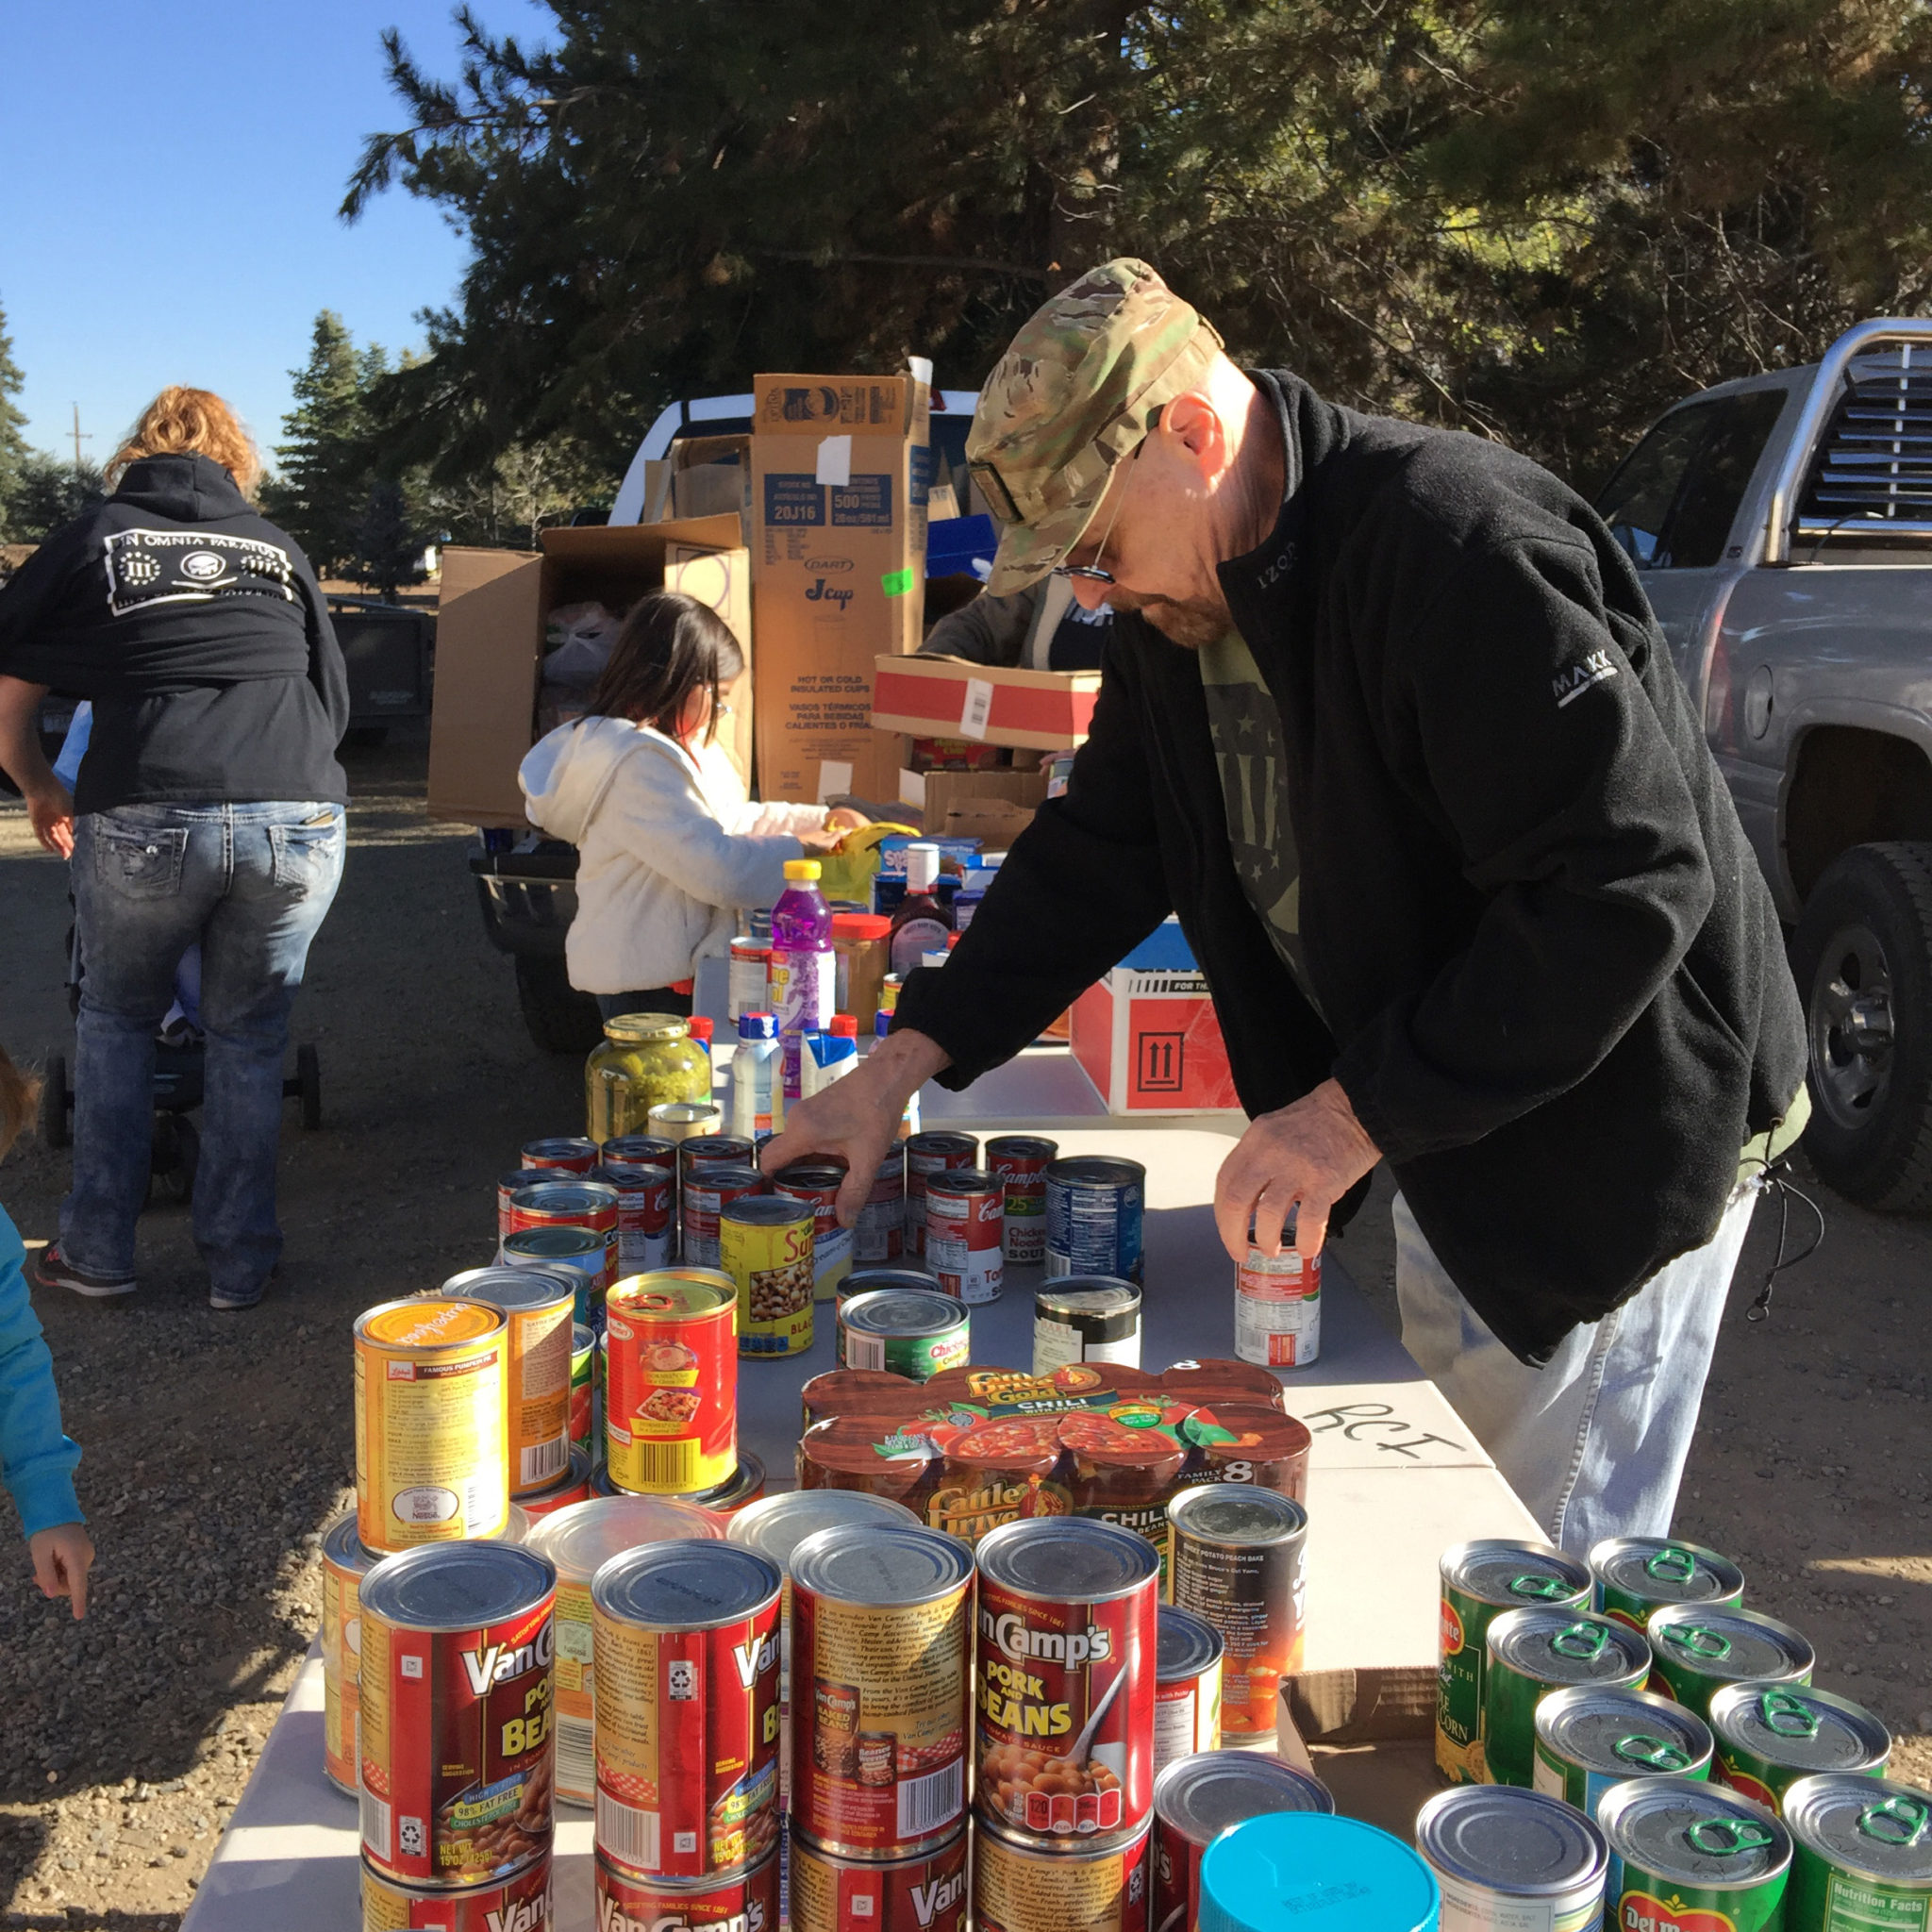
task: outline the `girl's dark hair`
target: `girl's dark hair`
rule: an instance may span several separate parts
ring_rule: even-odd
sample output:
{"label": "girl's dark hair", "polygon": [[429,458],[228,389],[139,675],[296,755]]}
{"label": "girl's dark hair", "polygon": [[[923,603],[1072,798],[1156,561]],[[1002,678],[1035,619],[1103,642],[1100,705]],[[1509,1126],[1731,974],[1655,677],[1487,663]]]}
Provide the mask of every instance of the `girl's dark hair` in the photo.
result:
{"label": "girl's dark hair", "polygon": [[658,590],[641,596],[624,620],[607,665],[590,695],[589,709],[592,715],[623,718],[675,735],[677,721],[692,691],[709,689],[712,714],[705,741],[715,738],[722,688],[741,674],[743,655],[730,628],[712,609],[683,592]]}

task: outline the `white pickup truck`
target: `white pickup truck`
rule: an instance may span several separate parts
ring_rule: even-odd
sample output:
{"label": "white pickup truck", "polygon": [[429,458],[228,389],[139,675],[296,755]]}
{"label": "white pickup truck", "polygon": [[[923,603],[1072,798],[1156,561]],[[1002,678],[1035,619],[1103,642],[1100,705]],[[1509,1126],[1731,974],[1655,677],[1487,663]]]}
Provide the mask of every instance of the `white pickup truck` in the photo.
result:
{"label": "white pickup truck", "polygon": [[1596,506],[1636,563],[1790,936],[1790,958],[1807,1018],[1814,1112],[1806,1145],[1821,1176],[1848,1199],[1894,1210],[1932,1207],[1932,320],[1874,320],[1848,330],[1815,365],[1746,377],[1694,395],[1665,414],[1612,475]]}

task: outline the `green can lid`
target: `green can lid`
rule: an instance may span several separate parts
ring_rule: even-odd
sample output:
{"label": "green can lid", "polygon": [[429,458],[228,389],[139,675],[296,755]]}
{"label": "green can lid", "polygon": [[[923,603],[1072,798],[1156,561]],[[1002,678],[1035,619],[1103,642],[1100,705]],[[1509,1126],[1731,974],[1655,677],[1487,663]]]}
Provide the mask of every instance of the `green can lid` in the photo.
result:
{"label": "green can lid", "polygon": [[1596,1817],[1613,1856],[1649,1880],[1712,1890],[1742,1890],[1787,1872],[1791,1856],[1791,1836],[1769,1809],[1725,1788],[1686,1777],[1644,1777],[1613,1785],[1601,1798]]}
{"label": "green can lid", "polygon": [[1554,1546],[1531,1541],[1485,1540],[1457,1544],[1444,1553],[1440,1568],[1443,1586],[1488,1605],[1502,1607],[1578,1601],[1590,1591],[1591,1580],[1589,1570]]}
{"label": "green can lid", "polygon": [[1810,1641],[1792,1627],[1762,1614],[1740,1608],[1676,1606],[1655,1610],[1647,1624],[1648,1636],[1662,1667],[1718,1681],[1774,1680],[1808,1677],[1816,1661]]}
{"label": "green can lid", "polygon": [[1579,1685],[1550,1693],[1539,1703],[1533,1715],[1537,1736],[1561,1761],[1576,1764],[1591,1774],[1618,1778],[1662,1775],[1696,1776],[1708,1765],[1713,1750],[1712,1729],[1693,1712],[1673,1701],[1641,1690]]}
{"label": "green can lid", "polygon": [[1709,1713],[1711,1728],[1725,1747],[1784,1770],[1812,1773],[1869,1773],[1888,1763],[1892,1740],[1889,1729],[1876,1715],[1852,1701],[1801,1684],[1774,1682],[1739,1682],[1724,1686],[1712,1695]]}
{"label": "green can lid", "polygon": [[1657,1606],[1735,1601],[1743,1590],[1744,1578],[1739,1566],[1717,1552],[1693,1543],[1656,1538],[1622,1538],[1598,1542],[1590,1552],[1589,1567],[1599,1584]]}
{"label": "green can lid", "polygon": [[1644,1636],[1613,1620],[1571,1607],[1540,1607],[1509,1610],[1491,1622],[1488,1635],[1489,1657],[1536,1682],[1557,1685],[1624,1682],[1648,1674],[1653,1658]]}
{"label": "green can lid", "polygon": [[1808,1776],[1791,1785],[1783,1798],[1784,1816],[1792,1836],[1806,1850],[1841,1870],[1876,1882],[1932,1894],[1932,1793],[1898,1783],[1857,1774],[1832,1774]]}

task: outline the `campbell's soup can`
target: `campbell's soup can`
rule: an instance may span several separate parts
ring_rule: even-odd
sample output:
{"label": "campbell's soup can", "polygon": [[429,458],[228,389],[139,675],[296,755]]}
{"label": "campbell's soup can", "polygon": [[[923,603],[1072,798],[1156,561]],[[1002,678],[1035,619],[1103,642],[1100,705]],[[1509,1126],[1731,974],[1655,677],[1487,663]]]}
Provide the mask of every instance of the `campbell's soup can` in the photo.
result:
{"label": "campbell's soup can", "polygon": [[331,1524],[323,1536],[321,1646],[324,1670],[324,1770],[328,1781],[353,1798],[358,1795],[356,1733],[359,1709],[359,1582],[378,1558],[363,1545],[357,1532],[357,1517],[353,1509]]}
{"label": "campbell's soup can", "polygon": [[1038,1265],[1045,1258],[1045,1171],[1058,1156],[1058,1143],[1045,1138],[1015,1135],[990,1138],[985,1144],[984,1167],[999,1177],[1004,1192],[1003,1244],[1005,1260],[1014,1265]]}
{"label": "campbell's soup can", "polygon": [[539,1180],[512,1196],[510,1207],[511,1235],[532,1229],[578,1228],[601,1237],[606,1249],[600,1285],[607,1290],[618,1274],[618,1197],[615,1190],[593,1180],[574,1176],[567,1180]]}
{"label": "campbell's soup can", "polygon": [[1150,1825],[1106,1842],[1083,1840],[1052,1844],[977,1816],[972,1831],[974,1913],[977,1932],[1151,1932],[1153,1882]]}
{"label": "campbell's soup can", "polygon": [[853,1259],[861,1268],[898,1261],[905,1252],[906,1187],[907,1162],[904,1142],[893,1142],[876,1172],[865,1205],[861,1208],[853,1233]]}
{"label": "campbell's soup can", "polygon": [[840,1161],[812,1160],[791,1163],[771,1178],[772,1193],[810,1205],[814,1215],[814,1298],[819,1302],[833,1302],[853,1269],[854,1233],[839,1224],[836,1201],[846,1175],[846,1163]]}
{"label": "campbell's soup can", "polygon": [[[1240,1359],[1277,1369],[1306,1367],[1319,1358],[1320,1340],[1322,1257],[1304,1257],[1291,1244],[1272,1257],[1252,1245],[1237,1269],[1236,1353]],[[1284,1232],[1284,1241],[1293,1241],[1291,1229]]]}
{"label": "campbell's soup can", "polygon": [[722,1268],[721,1216],[724,1209],[741,1199],[763,1195],[771,1191],[762,1174],[756,1167],[721,1164],[703,1164],[687,1172],[682,1184],[682,1218],[681,1251],[683,1266],[715,1270]]}
{"label": "campbell's soup can", "polygon": [[638,1163],[608,1158],[596,1172],[598,1180],[615,1190],[618,1197],[618,1268],[620,1276],[661,1268],[671,1263],[675,1199],[675,1147],[660,1163]]}
{"label": "campbell's soup can", "polygon": [[508,1319],[500,1308],[481,1301],[440,1296],[388,1303],[363,1313],[355,1324],[355,1425],[358,1536],[371,1552],[391,1552],[425,1543],[494,1537],[508,1521],[507,1357]]}
{"label": "campbell's soup can", "polygon": [[998,1301],[1004,1285],[1003,1193],[998,1177],[984,1170],[959,1169],[937,1173],[927,1177],[925,1200],[925,1258],[942,1291],[972,1307]]}
{"label": "campbell's soup can", "polygon": [[525,1143],[520,1158],[522,1168],[527,1171],[542,1171],[581,1176],[588,1174],[599,1164],[598,1142],[584,1137],[551,1137]]}
{"label": "campbell's soup can", "polygon": [[793,1828],[841,1857],[892,1858],[933,1850],[957,1834],[966,1814],[973,1557],[953,1539],[916,1527],[860,1521],[820,1531],[800,1542],[791,1554],[791,1817]]}
{"label": "campbell's soup can", "polygon": [[777,1846],[780,1574],[764,1557],[737,1544],[692,1541],[657,1542],[613,1557],[593,1574],[591,1590],[595,1680],[595,1840],[602,1856],[621,1873],[642,1877],[705,1878],[759,1862]]}
{"label": "campbell's soup can", "polygon": [[[1037,1518],[991,1529],[978,1543],[977,1661],[974,1690],[978,1804],[982,1813],[1030,1840],[1058,1845],[1139,1832],[1152,1816],[1153,1737],[1158,1646],[1158,1554],[1134,1533],[1090,1518]],[[1070,1754],[1096,1715],[1083,1761]]]}
{"label": "campbell's soup can", "polygon": [[845,1858],[812,1841],[793,1824],[790,1842],[789,1918],[794,1932],[963,1932],[967,1923],[967,1834],[963,1822],[951,1837],[933,1848],[907,1857],[886,1860]]}
{"label": "campbell's soup can", "polygon": [[1221,1690],[1224,1644],[1218,1631],[1194,1613],[1165,1602],[1158,1607],[1156,1705],[1154,1731],[1154,1766],[1157,1778],[1168,1764],[1183,1757],[1220,1750],[1222,1744]]}
{"label": "campbell's soup can", "polygon": [[450,1887],[494,1882],[549,1851],[552,1834],[554,1605],[557,1573],[546,1559],[519,1545],[501,1542],[469,1542],[406,1551],[375,1565],[361,1582],[360,1824],[364,1857],[379,1873],[410,1885]]}
{"label": "campbell's soup can", "polygon": [[1318,1779],[1276,1758],[1251,1752],[1212,1750],[1176,1759],[1161,1772],[1155,1789],[1154,1867],[1155,1925],[1179,1932],[1198,1932],[1201,1904],[1200,1865],[1207,1850],[1222,1832],[1255,1816],[1285,1811],[1334,1814],[1334,1797]]}
{"label": "campbell's soup can", "polygon": [[570,1461],[569,1416],[575,1283],[568,1274],[497,1265],[461,1272],[444,1283],[440,1293],[487,1302],[503,1309],[508,1322],[508,1451],[512,1492],[517,1500],[549,1488],[568,1473]]}
{"label": "campbell's soup can", "polygon": [[925,1195],[928,1179],[935,1174],[974,1168],[980,1148],[974,1136],[947,1131],[927,1131],[909,1136],[904,1142],[905,1174],[903,1254],[915,1258],[925,1254],[926,1225]]}
{"label": "campbell's soup can", "polygon": [[599,1853],[595,1862],[595,1926],[598,1932],[774,1932],[780,1922],[782,1895],[781,1850],[775,1847],[754,1866],[691,1882],[628,1874]]}
{"label": "campbell's soup can", "polygon": [[384,1874],[364,1857],[361,1862],[361,1932],[555,1932],[553,1861],[547,1853],[513,1874],[458,1892],[402,1884]]}
{"label": "campbell's soup can", "polygon": [[1046,1173],[1045,1271],[1048,1277],[1103,1275],[1142,1286],[1145,1168],[1138,1162],[1097,1157],[1078,1157],[1052,1161]]}
{"label": "campbell's soup can", "polygon": [[708,1269],[679,1268],[627,1278],[612,1291],[608,1302],[605,1407],[606,1461],[611,1480],[621,1490],[638,1493],[686,1495],[717,1488],[728,1481],[738,1464],[736,1419],[736,1291],[728,1276]]}

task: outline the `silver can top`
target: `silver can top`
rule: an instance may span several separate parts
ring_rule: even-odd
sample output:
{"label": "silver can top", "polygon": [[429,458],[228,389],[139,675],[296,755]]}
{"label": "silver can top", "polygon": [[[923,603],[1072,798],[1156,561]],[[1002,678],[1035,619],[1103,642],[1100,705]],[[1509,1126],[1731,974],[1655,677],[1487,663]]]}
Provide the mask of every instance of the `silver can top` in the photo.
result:
{"label": "silver can top", "polygon": [[1840,1869],[1893,1888],[1932,1894],[1932,1794],[1896,1782],[1857,1774],[1835,1774],[1807,1776],[1790,1786],[1782,1798],[1785,1823],[1798,1844]]}
{"label": "silver can top", "polygon": [[876,1607],[908,1607],[932,1602],[966,1586],[973,1574],[973,1555],[958,1540],[916,1525],[904,1527],[887,1524],[864,1524],[824,1528],[795,1544],[789,1564],[793,1586],[817,1597]]}
{"label": "silver can top", "polygon": [[1709,1710],[1710,1728],[1726,1747],[1784,1769],[1807,1773],[1867,1773],[1883,1768],[1889,1760],[1892,1740],[1889,1728],[1874,1713],[1845,1698],[1796,1683],[1741,1682],[1724,1686],[1712,1694]]}
{"label": "silver can top", "polygon": [[756,1550],[786,1573],[793,1551],[807,1540],[824,1530],[878,1524],[901,1527],[921,1527],[918,1516],[900,1502],[861,1491],[832,1490],[802,1490],[765,1496],[745,1506],[732,1517],[727,1532],[729,1541]]}
{"label": "silver can top", "polygon": [[437,1292],[482,1301],[509,1312],[525,1312],[574,1302],[577,1281],[574,1272],[550,1272],[538,1268],[494,1264],[464,1271],[449,1278]]}
{"label": "silver can top", "polygon": [[1416,1847],[1440,1874],[1516,1899],[1557,1897],[1602,1885],[1608,1860],[1605,1836],[1584,1814],[1557,1798],[1536,1791],[1502,1786],[1467,1786],[1440,1793],[1424,1804],[1416,1822]]}
{"label": "silver can top", "polygon": [[1163,1603],[1158,1609],[1157,1682],[1168,1682],[1194,1676],[1220,1661],[1225,1649],[1222,1636],[1200,1616],[1178,1606]]}
{"label": "silver can top", "polygon": [[1141,1308],[1141,1291],[1132,1284],[1107,1276],[1071,1276],[1058,1278],[1051,1286],[1036,1291],[1035,1305],[1038,1313],[1104,1317],[1130,1314]]}
{"label": "silver can top", "polygon": [[975,1553],[981,1579],[1022,1595],[1051,1601],[1098,1602],[1131,1595],[1158,1579],[1160,1560],[1152,1544],[1136,1534],[1092,1518],[1043,1517],[1013,1522],[997,1527],[980,1540]]}
{"label": "silver can top", "polygon": [[1634,1537],[1599,1541],[1589,1553],[1589,1568],[1598,1582],[1657,1605],[1735,1601],[1745,1583],[1740,1568],[1725,1557],[1700,1545],[1665,1539]]}
{"label": "silver can top", "polygon": [[1441,1584],[1491,1607],[1511,1607],[1540,1604],[1582,1602],[1592,1585],[1589,1570],[1553,1545],[1525,1541],[1481,1540],[1452,1546],[1441,1558]]}
{"label": "silver can top", "polygon": [[1198,1541],[1229,1547],[1249,1547],[1295,1541],[1306,1536],[1308,1516],[1301,1505],[1276,1492],[1250,1484],[1207,1484],[1185,1489],[1167,1503],[1167,1515],[1174,1529]]}
{"label": "silver can top", "polygon": [[1613,1620],[1569,1607],[1524,1608],[1505,1612],[1490,1624],[1487,1649],[1492,1663],[1499,1662],[1541,1684],[1561,1685],[1642,1682],[1652,1665],[1651,1648],[1642,1635]]}
{"label": "silver can top", "polygon": [[505,1621],[535,1607],[555,1591],[558,1573],[548,1559],[516,1543],[479,1541],[426,1544],[382,1558],[362,1578],[358,1595],[362,1613],[395,1626],[427,1632],[458,1632]]}
{"label": "silver can top", "polygon": [[718,1541],[720,1530],[708,1512],[668,1498],[627,1494],[597,1497],[564,1507],[538,1519],[527,1534],[525,1545],[554,1562],[559,1576],[579,1584],[588,1583],[606,1561],[628,1550],[665,1541]]}
{"label": "silver can top", "polygon": [[1699,1775],[1708,1764],[1714,1748],[1711,1729],[1695,1713],[1667,1698],[1641,1690],[1579,1685],[1551,1692],[1538,1703],[1533,1716],[1537,1737],[1562,1760],[1581,1766],[1588,1774],[1617,1778],[1649,1775]]}
{"label": "silver can top", "polygon": [[1790,1834],[1771,1810],[1725,1788],[1691,1778],[1659,1777],[1629,1780],[1611,1787],[1599,1801],[1598,1822],[1611,1853],[1652,1878],[1707,1890],[1742,1890],[1788,1870],[1793,1850]]}
{"label": "silver can top", "polygon": [[1653,1612],[1646,1630],[1661,1668],[1720,1682],[1808,1678],[1815,1665],[1815,1653],[1808,1640],[1791,1626],[1755,1611],[1674,1605]]}
{"label": "silver can top", "polygon": [[748,1617],[777,1599],[781,1578],[775,1567],[757,1552],[723,1541],[669,1541],[629,1550],[610,1558],[594,1574],[590,1587],[593,1607],[616,1622],[692,1632],[718,1627]]}
{"label": "silver can top", "polygon": [[327,1527],[323,1536],[322,1550],[325,1560],[339,1569],[364,1575],[380,1558],[360,1541],[358,1527],[358,1511],[350,1509]]}
{"label": "silver can top", "polygon": [[879,1289],[841,1300],[838,1318],[848,1328],[867,1335],[913,1339],[950,1334],[971,1319],[967,1306],[928,1287]]}
{"label": "silver can top", "polygon": [[1175,1831],[1191,1844],[1205,1847],[1228,1827],[1265,1813],[1291,1811],[1334,1813],[1334,1797],[1319,1780],[1280,1760],[1239,1751],[1212,1751],[1185,1756],[1168,1764],[1157,1779],[1153,1795],[1154,1809],[1163,1827]]}

